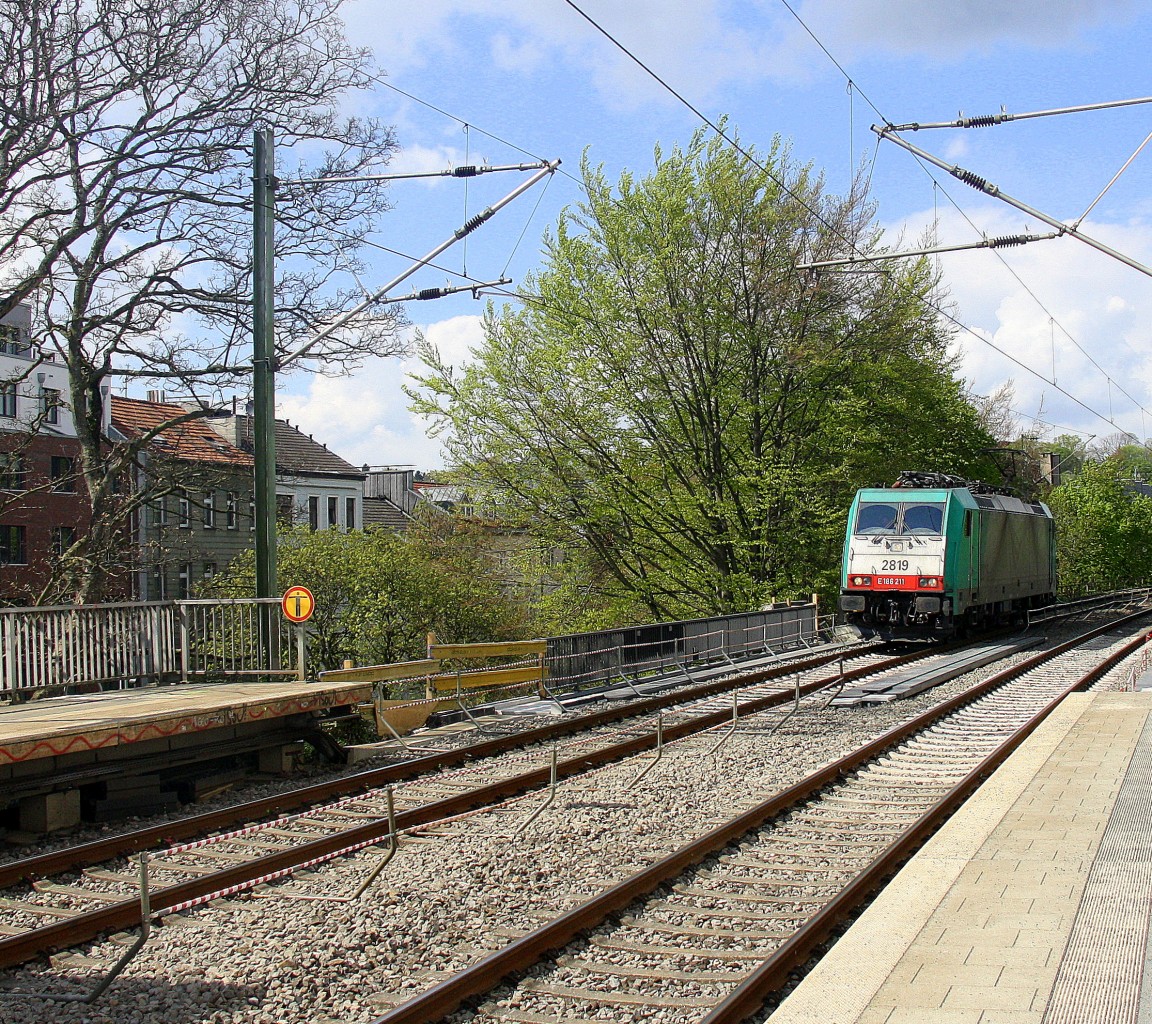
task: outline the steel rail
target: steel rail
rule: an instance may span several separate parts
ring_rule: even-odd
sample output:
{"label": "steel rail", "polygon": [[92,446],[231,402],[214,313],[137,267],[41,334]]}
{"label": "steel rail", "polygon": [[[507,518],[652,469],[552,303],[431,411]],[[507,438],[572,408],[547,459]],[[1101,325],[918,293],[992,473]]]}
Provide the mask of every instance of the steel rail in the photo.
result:
{"label": "steel rail", "polygon": [[[424,773],[502,754],[523,746],[540,743],[687,702],[704,699],[750,683],[764,682],[826,665],[842,656],[834,653],[676,690],[670,693],[644,699],[447,751],[413,758],[400,763],[304,787],[252,801],[22,859],[0,864],[0,888],[99,863],[117,856],[127,855],[231,827],[240,820],[254,820],[413,778]],[[897,658],[869,667],[871,672],[882,671],[896,662]]]}
{"label": "steel rail", "polygon": [[864,904],[885,879],[895,872],[1024,742],[1070,693],[1085,689],[1112,667],[1136,651],[1148,641],[1143,635],[1125,645],[1064,690],[975,768],[949,793],[943,797],[862,873],[815,915],[718,1004],[700,1024],[738,1024],[761,1009],[769,997],[783,987],[794,970],[809,960],[816,950]]}
{"label": "steel rail", "polygon": [[[764,823],[796,806],[835,780],[854,771],[889,748],[1027,671],[1119,626],[1150,613],[1143,611],[1106,624],[1010,667],[887,732],[730,821],[701,836],[674,853],[607,890],[374,1020],[371,1024],[429,1024],[443,1019],[469,1001],[485,995],[506,977],[520,973],[620,911]],[[848,911],[844,910],[834,918],[822,911],[815,916],[822,924],[802,942],[795,938],[785,945],[794,951],[782,973],[804,959]],[[868,868],[864,880],[850,884],[856,906],[884,878],[891,865],[883,870]],[[742,1018],[760,1006],[749,1008],[759,990],[750,988],[741,998]],[[1108,661],[1119,660],[1146,641],[1142,636]],[[991,770],[985,761],[978,770],[981,781]],[[1021,731],[1025,736],[1043,719],[1038,719]],[[1045,708],[1045,717],[1063,696]],[[1092,679],[1111,665],[1095,669]],[[916,847],[910,843],[904,857]]]}
{"label": "steel rail", "polygon": [[[153,891],[151,908],[158,916],[176,905],[202,898],[256,879],[386,838],[390,830],[388,819],[384,816],[335,834],[309,841],[294,848],[255,857],[250,861]],[[0,938],[0,968],[15,967],[41,953],[78,944],[105,932],[139,926],[139,903],[134,897],[8,937]],[[428,825],[550,784],[553,773],[551,764],[395,814],[395,827],[402,831]],[[655,748],[661,739],[654,730],[557,763],[555,770],[556,778],[570,778]],[[726,708],[662,728],[664,743],[731,722],[732,710]],[[793,700],[795,690],[787,689],[745,702],[738,710],[741,718]],[[802,685],[801,694],[808,694],[842,678],[839,673]],[[861,678],[881,670],[886,666],[873,664],[843,673],[843,678]],[[908,659],[889,659],[897,663]]]}

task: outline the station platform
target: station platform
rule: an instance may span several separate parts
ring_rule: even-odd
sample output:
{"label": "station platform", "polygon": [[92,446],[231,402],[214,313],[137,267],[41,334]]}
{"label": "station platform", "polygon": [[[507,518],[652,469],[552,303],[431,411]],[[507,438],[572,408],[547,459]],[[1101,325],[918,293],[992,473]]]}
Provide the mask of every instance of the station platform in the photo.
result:
{"label": "station platform", "polygon": [[1152,893],[1152,692],[1102,692],[1071,695],[898,874],[816,967],[767,1020],[773,1024],[1146,1024],[1152,1023],[1152,948],[1148,945]]}
{"label": "station platform", "polygon": [[[266,770],[276,770],[276,761],[285,746],[315,730],[317,716],[338,708],[353,708],[372,699],[371,683],[328,683],[291,681],[172,685],[39,700],[0,708],[0,809],[18,799],[23,801],[22,820],[31,807],[32,831],[48,831],[79,819],[79,789],[94,784],[132,774],[157,773],[184,764],[257,752]],[[140,803],[144,790],[117,784],[124,804]],[[51,796],[62,810],[45,810],[44,798]],[[164,778],[156,778],[150,784],[157,794],[164,790]]]}

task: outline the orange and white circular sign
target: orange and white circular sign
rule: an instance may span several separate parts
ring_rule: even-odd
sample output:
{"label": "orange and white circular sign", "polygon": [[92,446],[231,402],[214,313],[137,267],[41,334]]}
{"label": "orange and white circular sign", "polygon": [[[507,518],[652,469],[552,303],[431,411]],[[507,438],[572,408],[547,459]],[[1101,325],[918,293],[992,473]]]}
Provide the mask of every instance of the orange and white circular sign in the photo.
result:
{"label": "orange and white circular sign", "polygon": [[282,610],[286,618],[295,623],[301,623],[307,621],[312,615],[315,608],[315,600],[310,590],[303,586],[297,585],[288,588],[282,598]]}

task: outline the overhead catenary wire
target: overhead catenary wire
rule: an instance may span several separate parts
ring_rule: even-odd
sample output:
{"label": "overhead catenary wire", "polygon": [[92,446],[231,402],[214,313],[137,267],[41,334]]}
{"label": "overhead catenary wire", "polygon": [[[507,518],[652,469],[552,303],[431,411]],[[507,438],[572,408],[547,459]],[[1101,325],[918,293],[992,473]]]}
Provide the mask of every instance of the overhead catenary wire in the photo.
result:
{"label": "overhead catenary wire", "polygon": [[902,250],[889,253],[871,254],[859,257],[853,256],[837,259],[814,261],[797,264],[797,269],[818,269],[907,258],[907,257],[986,248],[991,249],[1019,246],[1037,241],[1050,240],[1060,237],[1059,232],[1051,232],[1043,235],[1023,234],[987,237],[978,242],[926,247],[910,250]]}
{"label": "overhead catenary wire", "polygon": [[[659,83],[730,145],[745,157],[764,169],[744,148],[740,146],[708,118],[618,42],[570,0],[566,0],[569,6]],[[367,74],[369,78],[388,89],[446,117],[462,125],[471,124],[473,128],[492,140],[526,155],[541,159],[537,154],[511,142],[500,136],[482,129],[452,113],[424,99],[396,86],[379,76]],[[876,105],[862,88],[848,74],[827,48],[809,28],[786,0],[780,0],[835,66],[853,85],[855,93],[859,94],[879,117],[889,123]],[[940,308],[935,303],[927,303],[962,329],[1038,378],[1048,383],[1052,383],[1035,371],[1009,356],[987,339]],[[1116,424],[1073,396],[1067,396],[1093,415],[1116,426]],[[585,184],[566,170],[561,169],[562,174],[578,184]],[[376,243],[368,242],[373,246],[392,253],[398,251]],[[526,300],[530,297],[513,293],[499,292],[508,296]],[[793,198],[800,199],[784,183],[778,181]],[[1062,326],[1061,331],[1075,344],[1080,347]],[[823,222],[818,211],[808,209]],[[955,206],[955,201],[945,190],[945,194]],[[1143,407],[1127,396],[1135,404],[1144,412]],[[877,139],[876,154],[879,150],[879,139]],[[1093,359],[1093,364],[1103,371]],[[855,244],[846,239],[853,248]],[[875,164],[875,153],[873,159],[873,169]],[[458,272],[449,270],[453,275]],[[430,267],[436,265],[429,262]],[[825,221],[825,227],[830,227]],[[1002,259],[997,252],[997,257]]]}
{"label": "overhead catenary wire", "polygon": [[[1064,336],[1089,362],[1105,380],[1111,380],[1116,384],[1110,374],[1080,342],[1055,317],[1042,300],[998,250],[991,249],[993,255],[1047,317],[1049,323],[1059,329]],[[929,177],[933,183],[974,232],[980,233],[979,229],[969,216],[947,189],[941,188],[927,166],[921,160],[915,161]],[[1138,401],[1121,386],[1117,384],[1117,388],[1136,408],[1140,409],[1142,418],[1148,410]],[[1052,357],[1054,370],[1052,380],[1056,380],[1055,367],[1055,351],[1053,347]],[[877,137],[877,145],[881,141]]]}
{"label": "overhead catenary wire", "polygon": [[535,205],[527,218],[521,231],[509,254],[508,259],[501,273],[502,277],[506,275],[514,257],[524,239],[528,229],[535,217],[552,181],[551,177],[545,181],[542,189],[538,193]]}
{"label": "overhead catenary wire", "polygon": [[[1097,435],[1087,430],[1056,423],[1045,419],[1039,413],[1035,414],[1027,413],[1012,406],[1005,406],[1005,408],[1016,416],[1051,428],[1073,434],[1082,434],[1089,440],[1094,439]],[[985,396],[978,396],[969,390],[968,394],[978,398]]]}
{"label": "overhead catenary wire", "polygon": [[1151,103],[1152,97],[1141,97],[1128,99],[1087,104],[1022,113],[1009,113],[1003,107],[998,114],[969,117],[961,116],[953,121],[926,123],[912,122],[899,125],[888,123],[888,127],[895,131],[913,131],[948,128],[962,128],[966,129],[988,127],[1024,120],[1102,110]]}
{"label": "overhead catenary wire", "polygon": [[[1051,313],[1044,304],[998,250],[992,248],[993,254],[1047,316],[1060,328],[1061,332],[1091,363],[1110,385],[1116,383],[1111,376],[1096,360]],[[782,4],[828,59],[847,80],[851,81],[856,92],[862,96],[879,119],[888,127],[893,127],[892,123],[840,63],[787,0],[779,0]],[[916,158],[917,163],[933,183],[934,188],[942,192],[951,204],[975,232],[982,234],[967,214],[948,190],[942,187],[923,160]],[[1084,110],[1123,106],[1152,101],[1148,99],[1114,101],[1075,108],[1063,108],[1059,111],[1045,111],[1035,112],[1026,116],[1048,116],[1054,113],[1072,113]],[[1117,383],[1117,388],[1139,410],[1143,419],[1148,410]],[[1113,426],[1117,426],[1113,420],[1094,410],[1090,410],[1097,417]],[[996,348],[982,336],[969,330],[976,337],[989,347]],[[1023,367],[1030,373],[1044,381],[1042,375],[1036,373],[1029,367]],[[882,138],[877,132],[877,150]]]}
{"label": "overhead catenary wire", "polygon": [[[856,243],[846,237],[800,196],[733,139],[719,126],[666,82],[634,54],[581,9],[571,0],[563,1],[673,96],[738,153],[769,176],[781,188],[826,227],[845,241],[853,251],[859,252]],[[937,303],[924,299],[927,305],[965,332],[976,338],[1040,380],[1050,384],[1092,415],[1120,429],[1113,419],[1104,415],[997,347],[981,334],[962,322]],[[846,78],[850,78],[842,66],[807,26],[786,0],[781,2]],[[853,79],[855,89],[886,124],[890,123],[872,100]]]}
{"label": "overhead catenary wire", "polygon": [[501,199],[486,208],[454,232],[453,236],[435,247],[406,270],[395,277],[354,308],[342,314],[293,352],[285,357],[285,362],[305,357],[319,343],[349,323],[371,305],[379,301],[393,288],[397,286],[439,254],[457,243],[542,179],[553,174],[560,163],[559,159],[545,163],[543,167]]}
{"label": "overhead catenary wire", "polygon": [[1150,132],[1117,172],[1113,176],[1110,180],[1088,207],[1072,224],[1073,228],[1078,228],[1080,224],[1103,198],[1111,188],[1127,170],[1134,160],[1152,139],[1152,132]]}
{"label": "overhead catenary wire", "polygon": [[587,14],[572,0],[563,1],[607,40],[646,73],[690,111],[706,126],[743,158],[764,173],[791,198],[827,228],[849,243],[855,251],[856,246],[847,238],[801,195],[796,192],[787,182],[760,161],[753,154],[734,139],[720,126],[669,84],[630,50]]}
{"label": "overhead catenary wire", "polygon": [[952,175],[962,182],[987,195],[1014,207],[1057,229],[1062,234],[1066,234],[1086,244],[1148,276],[1152,276],[1151,268],[1072,226],[1042,212],[1006,193],[997,186],[971,170],[947,162],[901,138],[891,127],[874,125],[873,130],[882,138],[892,142]]}

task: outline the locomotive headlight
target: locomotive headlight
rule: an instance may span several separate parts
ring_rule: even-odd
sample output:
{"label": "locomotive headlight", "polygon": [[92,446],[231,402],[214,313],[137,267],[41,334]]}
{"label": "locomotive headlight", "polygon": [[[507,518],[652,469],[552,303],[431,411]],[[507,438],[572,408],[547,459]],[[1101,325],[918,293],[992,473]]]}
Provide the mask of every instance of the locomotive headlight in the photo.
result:
{"label": "locomotive headlight", "polygon": [[871,579],[870,577],[860,576],[856,576],[852,578],[852,585],[859,587],[870,585]]}
{"label": "locomotive headlight", "polygon": [[939,586],[939,579],[935,577],[921,577],[918,581],[918,586],[921,588],[934,588]]}

